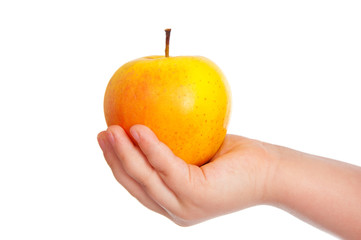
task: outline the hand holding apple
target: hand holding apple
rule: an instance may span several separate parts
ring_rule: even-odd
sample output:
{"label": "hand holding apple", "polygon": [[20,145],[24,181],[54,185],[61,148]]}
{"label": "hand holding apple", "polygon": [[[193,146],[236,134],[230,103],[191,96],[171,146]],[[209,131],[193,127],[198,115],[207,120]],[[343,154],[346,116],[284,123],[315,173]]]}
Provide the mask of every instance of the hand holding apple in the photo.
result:
{"label": "hand holding apple", "polygon": [[288,211],[302,219],[346,239],[358,239],[361,234],[361,210],[360,206],[361,192],[361,168],[353,165],[238,136],[228,135],[224,138],[229,117],[230,103],[230,93],[223,75],[213,63],[201,57],[169,57],[169,29],[167,35],[166,57],[155,56],[139,59],[124,65],[114,74],[107,88],[104,105],[108,129],[98,135],[99,144],[116,179],[136,198],[147,207],[169,218],[179,225],[188,226],[224,214],[259,204],[269,204]]}
{"label": "hand holding apple", "polygon": [[[104,100],[104,109],[108,130],[99,134],[98,139],[106,160],[111,168],[116,179],[136,198],[147,207],[171,219],[179,225],[191,225],[204,220],[249,206],[261,201],[263,187],[254,185],[263,181],[253,179],[257,176],[264,178],[264,174],[255,174],[254,171],[260,171],[248,161],[241,162],[239,155],[244,146],[255,146],[259,143],[244,138],[228,135],[225,140],[231,105],[230,90],[227,81],[220,69],[211,61],[203,57],[191,57],[187,56],[169,57],[169,38],[170,30],[166,28],[166,45],[165,56],[152,56],[138,59],[127,63],[117,70],[108,84]],[[210,164],[203,164],[210,160]],[[268,164],[259,164],[264,167]]]}

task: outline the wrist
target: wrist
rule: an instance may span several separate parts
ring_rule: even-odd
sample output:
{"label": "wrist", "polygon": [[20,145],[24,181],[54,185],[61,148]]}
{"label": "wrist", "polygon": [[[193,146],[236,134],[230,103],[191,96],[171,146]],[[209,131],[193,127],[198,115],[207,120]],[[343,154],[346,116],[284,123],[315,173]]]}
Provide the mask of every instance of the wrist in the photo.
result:
{"label": "wrist", "polygon": [[[269,172],[266,185],[265,204],[271,205],[286,210],[292,208],[293,202],[299,197],[296,192],[303,188],[307,187],[307,183],[304,179],[305,171],[311,171],[309,161],[312,161],[312,156],[308,154],[284,147],[276,145],[269,144],[271,150]],[[306,190],[304,189],[300,191]]]}
{"label": "wrist", "polygon": [[264,170],[262,181],[263,181],[263,185],[262,204],[270,205],[275,206],[280,206],[282,201],[282,187],[284,187],[283,180],[284,169],[283,168],[283,160],[287,154],[288,149],[280,146],[267,143],[262,143],[263,147],[266,151],[267,156],[265,157],[266,161],[264,164]]}
{"label": "wrist", "polygon": [[277,204],[278,198],[279,193],[278,181],[280,164],[283,153],[283,148],[279,146],[263,142],[256,140],[251,140],[248,149],[251,149],[250,154],[253,163],[251,168],[249,169],[254,177],[252,181],[254,184],[253,188],[252,201],[252,205],[272,205]]}

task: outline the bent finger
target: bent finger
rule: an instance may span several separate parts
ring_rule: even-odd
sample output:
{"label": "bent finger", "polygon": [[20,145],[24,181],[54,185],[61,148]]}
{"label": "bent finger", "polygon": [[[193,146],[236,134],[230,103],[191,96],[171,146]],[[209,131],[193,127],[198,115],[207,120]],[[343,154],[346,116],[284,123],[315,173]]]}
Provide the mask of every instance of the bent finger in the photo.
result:
{"label": "bent finger", "polygon": [[111,145],[107,139],[109,133],[105,132],[98,133],[98,140],[99,144],[103,151],[104,156],[107,162],[111,169],[114,176],[119,183],[135,198],[142,204],[149,209],[160,214],[165,216],[169,218],[169,214],[150,197],[148,195],[139,184],[133,179],[129,176],[127,174],[124,170]]}
{"label": "bent finger", "polygon": [[117,126],[110,126],[107,131],[111,133],[112,138],[110,140],[115,153],[119,160],[125,172],[137,182],[152,199],[165,209],[170,210],[178,208],[179,204],[177,197],[172,190],[168,188],[158,174],[149,163],[147,159],[143,153],[133,144],[125,132],[121,127]]}
{"label": "bent finger", "polygon": [[130,130],[130,132],[140,148],[147,158],[151,166],[159,173],[160,177],[164,180],[165,184],[173,190],[177,194],[183,194],[187,190],[190,172],[190,166],[185,162],[181,159],[174,155],[172,151],[163,143],[159,141],[155,134],[148,127],[141,125],[134,125]]}

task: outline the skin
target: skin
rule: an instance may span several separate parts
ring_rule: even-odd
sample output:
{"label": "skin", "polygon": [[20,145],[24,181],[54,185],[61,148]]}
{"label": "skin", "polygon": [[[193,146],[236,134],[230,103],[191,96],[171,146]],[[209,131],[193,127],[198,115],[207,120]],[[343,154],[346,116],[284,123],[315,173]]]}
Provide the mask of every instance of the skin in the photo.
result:
{"label": "skin", "polygon": [[118,182],[122,185],[137,199],[145,206],[154,211],[165,216],[181,226],[189,226],[225,214],[260,204],[269,204],[289,212],[305,221],[342,238],[351,239],[357,239],[361,234],[361,168],[356,166],[334,160],[308,154],[290,149],[235,135],[227,135],[222,146],[210,162],[200,167],[188,164],[176,156],[164,143],[160,142],[154,133],[148,128],[142,125],[135,125],[129,130],[135,142],[135,145],[120,126],[112,126],[98,135],[98,142],[103,151],[105,158]]}

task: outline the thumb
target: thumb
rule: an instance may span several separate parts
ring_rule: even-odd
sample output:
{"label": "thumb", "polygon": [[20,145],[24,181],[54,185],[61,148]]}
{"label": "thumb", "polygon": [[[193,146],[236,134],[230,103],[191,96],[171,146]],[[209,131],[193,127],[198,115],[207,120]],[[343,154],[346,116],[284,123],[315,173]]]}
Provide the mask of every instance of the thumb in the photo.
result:
{"label": "thumb", "polygon": [[134,125],[130,130],[131,135],[137,143],[139,147],[146,157],[153,168],[159,173],[161,178],[165,181],[167,185],[172,185],[171,188],[176,188],[176,186],[184,184],[184,179],[189,175],[187,163],[173,154],[173,152],[164,143],[160,142],[152,130],[147,127],[143,125]]}

